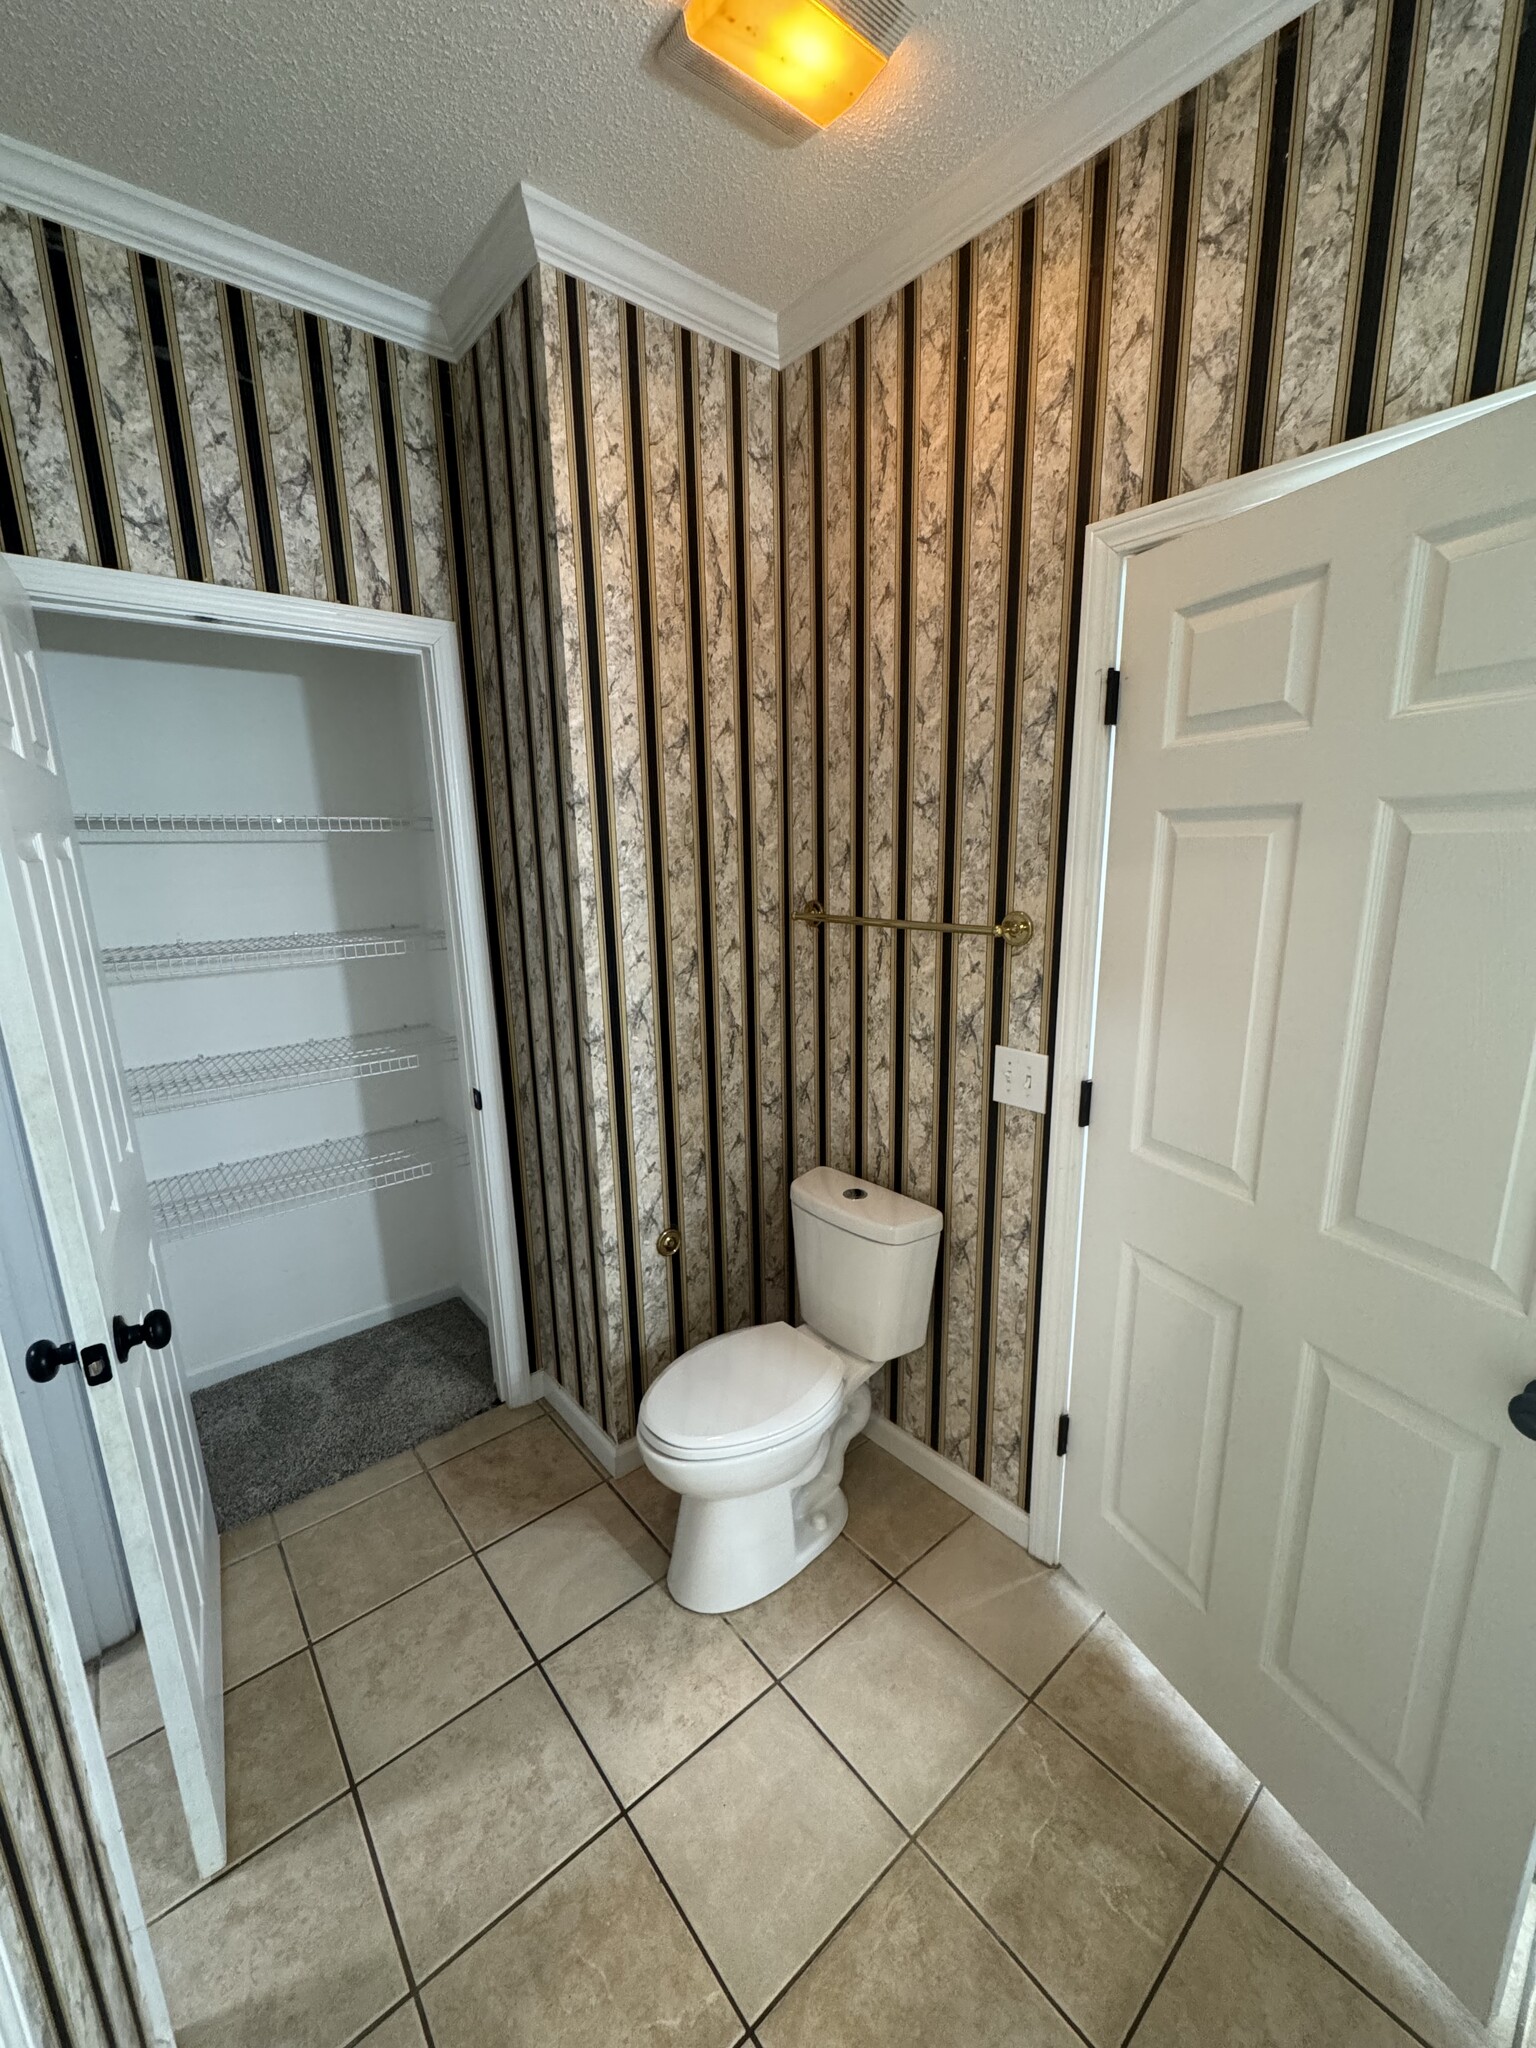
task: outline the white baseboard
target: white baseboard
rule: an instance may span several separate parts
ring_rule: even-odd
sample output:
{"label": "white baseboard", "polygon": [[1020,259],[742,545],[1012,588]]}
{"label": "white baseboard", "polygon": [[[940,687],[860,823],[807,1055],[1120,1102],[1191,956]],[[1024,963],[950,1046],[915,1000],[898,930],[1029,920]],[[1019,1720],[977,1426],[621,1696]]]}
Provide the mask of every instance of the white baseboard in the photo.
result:
{"label": "white baseboard", "polygon": [[1029,1514],[926,1445],[919,1443],[886,1417],[872,1416],[864,1434],[872,1441],[1025,1549],[1029,1548]]}
{"label": "white baseboard", "polygon": [[[1029,1518],[1026,1512],[956,1465],[914,1439],[885,1417],[873,1416],[864,1432],[870,1439],[1022,1547],[1028,1549]],[[531,1375],[529,1396],[545,1400],[609,1477],[618,1477],[637,1468],[643,1462],[636,1437],[617,1445],[549,1374],[541,1372]]]}
{"label": "white baseboard", "polygon": [[286,1340],[279,1345],[196,1368],[183,1368],[183,1383],[191,1393],[232,1378],[423,1309],[437,1306],[448,1301],[462,1299],[484,1321],[484,1316],[456,1285],[370,1310]]}
{"label": "white baseboard", "polygon": [[642,1462],[637,1438],[617,1445],[585,1411],[576,1400],[547,1373],[540,1371],[530,1375],[530,1398],[545,1400],[610,1478],[619,1477],[637,1468]]}

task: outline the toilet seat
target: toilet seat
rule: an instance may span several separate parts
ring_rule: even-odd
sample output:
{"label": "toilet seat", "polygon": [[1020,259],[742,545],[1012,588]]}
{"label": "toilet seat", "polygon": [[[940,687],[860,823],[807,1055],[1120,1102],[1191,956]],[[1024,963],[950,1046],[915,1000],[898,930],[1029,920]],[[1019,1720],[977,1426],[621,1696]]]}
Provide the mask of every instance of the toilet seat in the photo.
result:
{"label": "toilet seat", "polygon": [[780,1322],[731,1332],[691,1348],[664,1371],[644,1395],[639,1418],[639,1432],[669,1456],[682,1460],[720,1459],[775,1446],[831,1423],[846,1396],[841,1356],[811,1331]]}

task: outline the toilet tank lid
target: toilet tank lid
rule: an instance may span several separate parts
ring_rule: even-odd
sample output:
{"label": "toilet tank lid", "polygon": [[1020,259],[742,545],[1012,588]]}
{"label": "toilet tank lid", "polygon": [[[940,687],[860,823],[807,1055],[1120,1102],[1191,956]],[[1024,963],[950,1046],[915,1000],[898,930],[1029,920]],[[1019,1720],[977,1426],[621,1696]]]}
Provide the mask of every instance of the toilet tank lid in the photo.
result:
{"label": "toilet tank lid", "polygon": [[901,1244],[938,1235],[944,1226],[941,1210],[827,1166],[819,1166],[793,1180],[790,1197],[794,1206],[855,1236],[889,1244]]}

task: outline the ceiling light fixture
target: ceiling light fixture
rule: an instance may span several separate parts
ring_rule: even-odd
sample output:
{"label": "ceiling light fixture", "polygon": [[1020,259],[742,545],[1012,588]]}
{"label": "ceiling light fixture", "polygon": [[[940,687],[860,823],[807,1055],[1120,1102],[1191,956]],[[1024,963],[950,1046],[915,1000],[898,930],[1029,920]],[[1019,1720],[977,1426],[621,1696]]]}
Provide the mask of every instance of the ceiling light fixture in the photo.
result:
{"label": "ceiling light fixture", "polygon": [[849,110],[878,76],[910,24],[910,10],[899,0],[841,0],[836,8],[822,0],[688,0],[681,19],[690,42],[817,126],[825,127]]}

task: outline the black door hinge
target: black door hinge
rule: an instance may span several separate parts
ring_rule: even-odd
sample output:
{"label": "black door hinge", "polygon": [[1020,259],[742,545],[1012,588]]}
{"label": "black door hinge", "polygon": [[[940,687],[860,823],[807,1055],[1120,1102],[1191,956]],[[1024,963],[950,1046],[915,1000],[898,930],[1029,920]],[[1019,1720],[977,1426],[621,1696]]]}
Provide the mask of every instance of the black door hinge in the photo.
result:
{"label": "black door hinge", "polygon": [[1064,1457],[1067,1452],[1070,1427],[1070,1416],[1066,1413],[1062,1413],[1058,1419],[1056,1442],[1056,1453],[1058,1457]]}
{"label": "black door hinge", "polygon": [[479,1088],[475,1086],[472,1090],[473,1107],[478,1111],[483,1110],[483,1101],[482,1094]]}
{"label": "black door hinge", "polygon": [[1118,715],[1121,679],[1121,673],[1118,667],[1109,667],[1106,671],[1105,683],[1104,722],[1107,727],[1116,727],[1118,720]]}
{"label": "black door hinge", "polygon": [[1090,1122],[1093,1084],[1091,1079],[1084,1079],[1080,1085],[1077,1119],[1077,1123],[1080,1128],[1087,1128]]}

